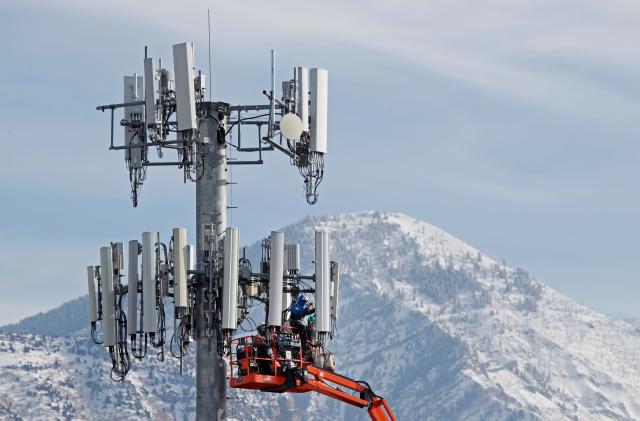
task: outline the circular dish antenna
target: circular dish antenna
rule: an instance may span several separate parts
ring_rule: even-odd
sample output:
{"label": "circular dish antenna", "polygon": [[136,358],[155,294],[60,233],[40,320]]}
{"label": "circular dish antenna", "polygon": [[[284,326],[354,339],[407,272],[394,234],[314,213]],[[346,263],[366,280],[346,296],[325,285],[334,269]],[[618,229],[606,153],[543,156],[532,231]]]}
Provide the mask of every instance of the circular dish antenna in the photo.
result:
{"label": "circular dish antenna", "polygon": [[286,138],[290,140],[299,139],[302,133],[303,129],[303,124],[301,119],[297,115],[292,113],[287,113],[289,114],[284,115],[280,121],[280,131]]}

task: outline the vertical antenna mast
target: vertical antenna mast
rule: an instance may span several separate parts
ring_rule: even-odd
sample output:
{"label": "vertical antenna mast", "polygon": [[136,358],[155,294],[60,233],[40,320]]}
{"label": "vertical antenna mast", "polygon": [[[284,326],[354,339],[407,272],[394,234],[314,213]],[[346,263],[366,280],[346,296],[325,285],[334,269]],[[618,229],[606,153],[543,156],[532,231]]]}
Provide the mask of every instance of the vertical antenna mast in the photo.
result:
{"label": "vertical antenna mast", "polygon": [[209,100],[211,103],[212,95],[212,75],[211,52],[211,24],[210,11],[208,8],[207,12],[208,22],[208,55],[209,77]]}
{"label": "vertical antenna mast", "polygon": [[275,50],[271,48],[271,88],[270,101],[269,124],[269,128],[268,135],[271,140],[273,137],[273,128],[275,121]]}

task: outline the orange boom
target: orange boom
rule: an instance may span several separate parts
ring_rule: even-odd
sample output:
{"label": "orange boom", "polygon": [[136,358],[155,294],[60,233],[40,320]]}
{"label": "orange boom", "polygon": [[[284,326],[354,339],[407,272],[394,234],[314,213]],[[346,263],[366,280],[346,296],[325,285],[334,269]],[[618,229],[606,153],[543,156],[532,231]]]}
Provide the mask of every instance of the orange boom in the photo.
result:
{"label": "orange boom", "polygon": [[[295,334],[282,335],[277,333],[268,338],[258,335],[234,339],[231,344],[230,365],[230,387],[277,393],[289,392],[294,393],[316,392],[360,408],[366,408],[372,420],[379,421],[397,420],[384,398],[375,394],[366,382],[354,380],[318,367],[314,364],[312,356],[314,349],[304,350]],[[349,389],[351,393],[338,389],[338,387]]]}

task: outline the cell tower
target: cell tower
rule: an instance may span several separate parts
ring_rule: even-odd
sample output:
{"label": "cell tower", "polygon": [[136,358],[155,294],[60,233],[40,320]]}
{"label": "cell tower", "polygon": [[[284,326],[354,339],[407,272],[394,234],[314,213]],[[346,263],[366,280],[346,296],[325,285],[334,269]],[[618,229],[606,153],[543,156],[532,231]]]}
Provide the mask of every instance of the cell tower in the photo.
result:
{"label": "cell tower", "polygon": [[[262,261],[255,268],[240,249],[239,228],[227,227],[227,166],[233,165],[263,164],[263,154],[275,150],[285,154],[302,175],[306,201],[314,205],[318,199],[317,189],[324,175],[324,161],[327,145],[328,73],[325,69],[297,67],[293,71],[293,78],[282,82],[282,95],[276,95],[275,52],[271,50],[271,88],[262,92],[268,101],[254,106],[205,101],[206,77],[194,68],[194,48],[192,42],[173,45],[173,71],[162,66],[164,62],[148,57],[145,46],[144,75],[124,76],[123,103],[98,106],[97,110],[111,112],[110,150],[122,150],[129,174],[132,204],[136,208],[148,168],[156,166],[177,166],[184,181],[196,182],[196,246],[189,245],[186,228],[175,228],[166,239],[154,231],[143,232],[140,239],[128,241],[126,266],[124,242],[114,242],[100,248],[100,265],[87,267],[91,332],[93,341],[106,347],[112,363],[111,378],[115,381],[123,380],[135,359],[143,359],[153,347],[162,361],[167,350],[181,362],[194,339],[196,343],[197,419],[224,419],[226,408],[226,368],[224,357],[239,352],[233,334],[255,305],[264,304],[266,321],[261,327],[269,341],[279,341],[288,327],[292,307],[307,295],[317,321],[314,329],[306,332],[313,337],[312,360],[320,367],[332,368],[333,356],[323,347],[334,329],[338,303],[339,265],[329,259],[329,232],[317,231],[315,239],[315,275],[301,275],[299,244],[285,244],[283,232],[273,232],[263,243]],[[114,145],[114,113],[121,108],[124,139],[122,145]],[[173,302],[173,335],[167,339],[165,306]],[[227,147],[256,156],[251,160],[232,160],[227,157]],[[177,157],[174,161],[163,159],[166,150],[175,150]],[[247,138],[247,131],[252,131],[255,137]]]}

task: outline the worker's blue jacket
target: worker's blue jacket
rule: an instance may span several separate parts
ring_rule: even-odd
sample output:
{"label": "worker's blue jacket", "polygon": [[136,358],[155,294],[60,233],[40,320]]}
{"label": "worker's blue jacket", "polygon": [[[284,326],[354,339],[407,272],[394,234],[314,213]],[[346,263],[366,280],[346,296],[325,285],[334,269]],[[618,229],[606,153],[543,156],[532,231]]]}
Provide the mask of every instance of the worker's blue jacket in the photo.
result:
{"label": "worker's blue jacket", "polygon": [[291,314],[294,318],[301,318],[307,315],[312,314],[315,310],[312,304],[308,302],[302,294],[300,294],[290,308]]}

